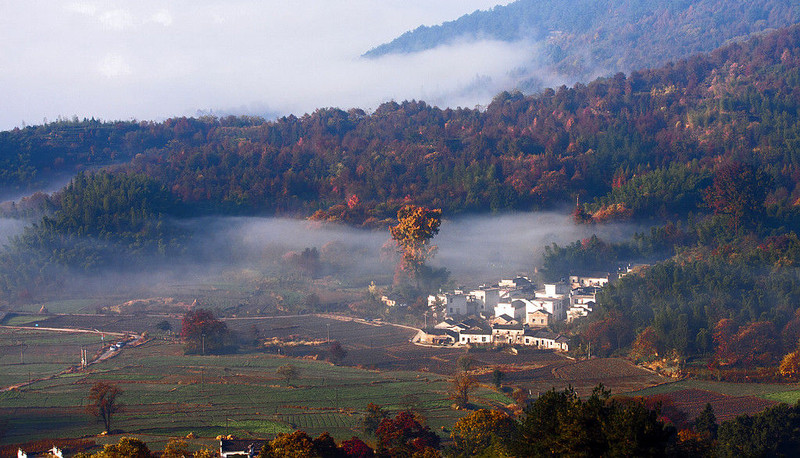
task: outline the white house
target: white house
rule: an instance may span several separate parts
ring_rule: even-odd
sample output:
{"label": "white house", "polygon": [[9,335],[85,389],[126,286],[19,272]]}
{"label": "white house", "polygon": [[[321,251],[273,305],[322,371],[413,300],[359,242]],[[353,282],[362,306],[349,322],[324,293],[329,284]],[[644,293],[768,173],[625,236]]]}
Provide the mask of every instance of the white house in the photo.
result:
{"label": "white house", "polygon": [[491,344],[492,340],[493,334],[491,329],[485,329],[477,327],[474,327],[460,332],[459,337],[459,343],[464,344]]}
{"label": "white house", "polygon": [[594,304],[596,301],[596,294],[600,291],[601,287],[582,287],[578,288],[574,288],[571,292],[570,299],[570,306],[582,305],[586,305],[590,303]]}
{"label": "white house", "polygon": [[476,312],[485,314],[491,312],[499,302],[500,298],[500,288],[480,288],[469,292],[469,296],[473,298],[476,303]]}
{"label": "white house", "polygon": [[569,280],[572,288],[586,287],[590,286],[603,287],[614,281],[618,278],[617,274],[613,274],[606,272],[594,272],[592,273],[578,274],[570,275]]}
{"label": "white house", "polygon": [[554,333],[540,330],[536,331],[532,330],[526,330],[523,337],[523,342],[525,345],[529,345],[544,349],[553,349],[559,351],[569,351],[569,340],[567,337]]}
{"label": "white house", "polygon": [[567,313],[567,322],[571,322],[578,318],[588,316],[592,311],[592,303],[588,304],[580,304],[570,307]]}
{"label": "white house", "polygon": [[458,341],[459,335],[457,330],[434,328],[421,329],[412,340],[413,342],[417,342],[438,345],[446,345],[453,344]]}
{"label": "white house", "polygon": [[458,292],[460,293],[446,293],[428,296],[428,304],[432,307],[438,304],[443,305],[446,316],[463,316],[475,313],[475,304],[471,301],[469,299],[468,295]]}
{"label": "white house", "polygon": [[493,340],[495,344],[504,344],[502,343],[515,344],[522,343],[522,339],[525,329],[525,327],[521,324],[494,324],[492,327]]}
{"label": "white house", "polygon": [[532,301],[533,306],[528,310],[532,312],[537,309],[542,309],[550,313],[555,321],[562,321],[566,319],[566,311],[568,307],[569,295],[569,289],[565,283],[556,283],[552,284],[545,284],[545,288],[541,290],[536,290],[535,297]]}
{"label": "white house", "polygon": [[528,301],[518,299],[514,299],[509,301],[500,301],[494,308],[494,316],[507,315],[520,322],[524,321]]}

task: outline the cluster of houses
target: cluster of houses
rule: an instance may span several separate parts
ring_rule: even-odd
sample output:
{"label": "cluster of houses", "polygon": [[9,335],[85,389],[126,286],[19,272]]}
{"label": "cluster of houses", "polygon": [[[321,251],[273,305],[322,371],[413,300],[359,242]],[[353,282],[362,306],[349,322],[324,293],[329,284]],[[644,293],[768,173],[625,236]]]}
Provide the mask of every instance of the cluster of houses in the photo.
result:
{"label": "cluster of houses", "polygon": [[442,312],[446,318],[435,326],[421,330],[415,338],[415,342],[443,345],[522,345],[562,351],[569,351],[569,339],[565,336],[546,330],[556,322],[570,322],[580,317],[587,316],[592,312],[597,292],[603,287],[619,278],[620,274],[596,273],[585,275],[571,275],[568,281],[546,284],[538,290],[528,277],[520,276],[512,279],[502,280],[496,285],[479,287],[473,290],[457,290],[428,297],[428,306],[437,312]]}

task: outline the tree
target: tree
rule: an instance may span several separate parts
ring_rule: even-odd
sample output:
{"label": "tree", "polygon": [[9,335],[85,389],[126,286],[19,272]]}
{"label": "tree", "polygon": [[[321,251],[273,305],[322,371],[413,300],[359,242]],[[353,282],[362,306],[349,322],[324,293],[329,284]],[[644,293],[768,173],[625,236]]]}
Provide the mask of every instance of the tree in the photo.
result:
{"label": "tree", "polygon": [[710,403],[707,403],[704,409],[695,419],[692,426],[695,432],[705,435],[708,439],[713,440],[717,439],[718,425],[713,408]]}
{"label": "tree", "polygon": [[184,316],[182,323],[181,336],[185,344],[185,352],[188,354],[194,354],[219,353],[230,346],[230,333],[226,324],[217,319],[212,311],[200,308],[188,311]]}
{"label": "tree", "polygon": [[111,432],[112,419],[115,414],[122,410],[122,405],[117,401],[117,397],[122,394],[122,390],[115,385],[104,382],[96,382],[91,388],[89,396],[89,403],[87,407],[87,411],[102,421],[106,432]]}
{"label": "tree", "polygon": [[460,368],[462,372],[467,373],[471,371],[475,367],[476,363],[475,358],[468,354],[462,356],[458,358],[457,363],[458,367]]}
{"label": "tree", "polygon": [[452,430],[451,435],[456,451],[460,454],[466,456],[474,456],[480,454],[495,443],[501,446],[508,443],[514,434],[516,427],[514,420],[504,413],[496,410],[481,409],[462,418],[456,422]]}
{"label": "tree", "polygon": [[672,440],[674,429],[666,428],[659,418],[659,409],[648,409],[641,400],[632,399],[621,401],[610,399],[610,393],[599,384],[588,399],[583,402],[572,387],[560,392],[552,390],[545,393],[526,408],[513,443],[513,452],[520,456],[665,456],[667,444]]}
{"label": "tree", "polygon": [[780,363],[779,370],[781,376],[791,380],[796,380],[800,374],[800,351],[794,351],[785,355]]}
{"label": "tree", "polygon": [[752,416],[748,415],[741,415],[720,425],[718,433],[718,446],[717,455],[722,456],[795,456],[800,446],[800,436],[796,433],[800,427],[800,405],[791,406],[781,403]]}
{"label": "tree", "polygon": [[312,438],[304,431],[299,430],[292,433],[282,433],[277,435],[275,439],[264,445],[258,458],[294,458],[317,457],[314,450],[314,444]]}
{"label": "tree", "polygon": [[389,228],[401,256],[400,267],[410,278],[414,279],[418,289],[421,274],[426,263],[436,252],[436,246],[430,245],[430,240],[438,233],[441,222],[441,209],[431,209],[414,205],[405,205],[397,213],[398,224]]}
{"label": "tree", "polygon": [[502,381],[505,375],[499,368],[495,368],[492,372],[492,381],[496,388],[499,390],[502,384]]}
{"label": "tree", "polygon": [[364,416],[361,421],[361,425],[364,432],[371,435],[374,435],[381,422],[389,416],[382,407],[373,403],[368,403]]}
{"label": "tree", "polygon": [[660,344],[658,334],[652,326],[648,326],[637,336],[632,345],[630,356],[639,361],[646,361],[659,356],[660,353],[659,348]]}
{"label": "tree", "polygon": [[288,387],[292,379],[298,377],[299,371],[294,365],[290,364],[286,364],[281,366],[277,368],[276,373],[280,376],[286,378],[286,383]]}
{"label": "tree", "polygon": [[475,387],[477,385],[477,381],[469,375],[464,373],[459,373],[454,378],[451,383],[449,398],[453,400],[458,407],[462,408],[467,406],[469,402],[469,394]]}
{"label": "tree", "polygon": [[363,441],[356,437],[351,437],[353,438],[341,442],[340,447],[347,457],[358,458],[374,458],[374,452],[372,448]]}
{"label": "tree", "polygon": [[304,431],[299,430],[291,433],[282,433],[277,435],[275,439],[264,445],[258,456],[261,458],[337,458],[346,456],[343,450],[337,446],[334,439],[326,432],[313,439]]}
{"label": "tree", "polygon": [[328,350],[329,358],[334,365],[338,365],[341,361],[345,359],[348,353],[341,344],[337,341],[333,341],[330,346]]}
{"label": "tree", "polygon": [[152,454],[145,442],[137,438],[127,437],[122,437],[117,444],[106,444],[101,452],[93,455],[93,458],[151,458]]}
{"label": "tree", "polygon": [[218,451],[207,448],[201,448],[193,453],[192,458],[216,458],[220,455]]}
{"label": "tree", "polygon": [[706,204],[712,208],[715,214],[725,215],[729,217],[735,233],[738,233],[740,226],[750,228],[764,214],[764,202],[772,182],[771,178],[754,165],[733,161],[720,166],[715,172],[713,183],[706,196]]}
{"label": "tree", "polygon": [[188,448],[188,444],[185,440],[181,439],[172,439],[167,443],[161,456],[163,458],[187,458],[193,455]]}
{"label": "tree", "polygon": [[412,413],[407,411],[402,411],[393,418],[383,419],[376,432],[378,440],[379,453],[387,456],[398,457],[410,456],[416,453],[423,453],[430,449],[437,449],[441,439],[427,426],[422,425]]}

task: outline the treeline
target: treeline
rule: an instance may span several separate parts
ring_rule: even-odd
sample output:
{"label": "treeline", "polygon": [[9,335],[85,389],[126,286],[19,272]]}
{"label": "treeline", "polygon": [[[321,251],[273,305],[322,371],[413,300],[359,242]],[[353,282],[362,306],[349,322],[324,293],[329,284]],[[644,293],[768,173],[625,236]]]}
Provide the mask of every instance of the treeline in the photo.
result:
{"label": "treeline", "polygon": [[[160,182],[187,211],[213,213],[314,215],[320,219],[340,220],[356,224],[381,224],[409,201],[432,208],[442,208],[447,216],[465,212],[539,209],[580,200],[587,203],[583,210],[599,219],[648,218],[654,214],[685,215],[696,207],[721,156],[751,163],[772,179],[767,200],[786,207],[800,198],[798,185],[800,132],[800,27],[796,26],[657,69],[618,75],[571,88],[548,89],[532,97],[513,92],[498,95],[485,111],[466,109],[438,109],[421,102],[385,103],[369,114],[359,110],[322,109],[299,118],[291,116],[272,122],[251,118],[180,118],[158,123],[103,124],[103,139],[120,139],[104,147],[104,159],[134,157],[123,169],[144,174]],[[78,159],[93,147],[90,140],[76,141],[61,149],[47,139],[66,134],[74,123],[67,122],[5,133],[6,137],[27,138],[32,156],[50,165],[68,149]],[[26,154],[18,155],[16,146],[0,149],[8,170],[27,167]]]}

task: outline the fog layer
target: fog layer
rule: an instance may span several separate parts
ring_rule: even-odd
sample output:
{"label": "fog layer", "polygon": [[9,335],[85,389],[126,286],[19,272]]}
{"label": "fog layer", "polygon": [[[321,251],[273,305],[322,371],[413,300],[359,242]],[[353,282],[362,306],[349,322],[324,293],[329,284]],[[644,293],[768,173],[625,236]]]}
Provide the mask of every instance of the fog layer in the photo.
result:
{"label": "fog layer", "polygon": [[0,38],[4,44],[0,59],[0,83],[3,87],[0,129],[72,116],[111,119],[158,119],[201,112],[268,115],[309,112],[324,106],[375,108],[379,103],[393,99],[428,99],[446,104],[465,105],[484,104],[509,71],[525,60],[526,48],[493,42],[453,45],[417,55],[368,61],[359,58],[362,52],[421,24],[437,24],[479,9],[486,9],[510,0],[439,0],[435,2],[416,0],[327,0],[289,1],[227,0],[122,2],[112,0],[57,2],[34,0],[7,3],[0,18]]}

